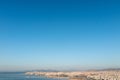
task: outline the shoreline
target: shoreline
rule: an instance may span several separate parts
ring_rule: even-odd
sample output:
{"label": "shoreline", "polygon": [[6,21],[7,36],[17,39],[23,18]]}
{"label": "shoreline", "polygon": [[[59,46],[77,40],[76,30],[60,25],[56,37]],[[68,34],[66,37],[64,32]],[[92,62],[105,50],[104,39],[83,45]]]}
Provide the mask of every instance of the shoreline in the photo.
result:
{"label": "shoreline", "polygon": [[95,71],[81,72],[36,72],[38,71],[34,72],[26,72],[25,75],[31,75],[40,76],[44,76],[50,78],[69,78],[69,80],[97,80],[98,79],[103,80],[101,79],[106,80],[120,80],[120,70],[116,71]]}

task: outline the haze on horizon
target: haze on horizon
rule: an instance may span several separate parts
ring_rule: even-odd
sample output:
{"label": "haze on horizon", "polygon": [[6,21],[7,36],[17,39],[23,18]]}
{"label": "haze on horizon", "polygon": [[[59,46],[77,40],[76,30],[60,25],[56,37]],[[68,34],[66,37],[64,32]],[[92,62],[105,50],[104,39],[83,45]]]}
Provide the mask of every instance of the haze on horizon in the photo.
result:
{"label": "haze on horizon", "polygon": [[115,68],[120,68],[120,4],[120,0],[28,0],[0,0],[0,71],[13,71],[36,70],[42,69],[65,70],[83,70],[94,69]]}

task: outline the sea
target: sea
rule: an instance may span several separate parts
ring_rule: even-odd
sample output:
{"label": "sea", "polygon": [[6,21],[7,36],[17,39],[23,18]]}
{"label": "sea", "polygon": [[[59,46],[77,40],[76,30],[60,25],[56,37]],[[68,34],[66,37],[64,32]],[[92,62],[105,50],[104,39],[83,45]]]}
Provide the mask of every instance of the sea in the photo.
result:
{"label": "sea", "polygon": [[27,75],[26,76],[24,72],[0,72],[0,80],[69,80],[66,78],[49,78],[42,76],[35,76],[31,75],[33,76]]}

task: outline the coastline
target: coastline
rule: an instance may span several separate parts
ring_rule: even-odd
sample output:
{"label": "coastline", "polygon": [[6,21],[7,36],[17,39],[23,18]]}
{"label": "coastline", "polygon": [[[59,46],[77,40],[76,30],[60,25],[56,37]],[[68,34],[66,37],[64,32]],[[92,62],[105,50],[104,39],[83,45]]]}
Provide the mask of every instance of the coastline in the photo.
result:
{"label": "coastline", "polygon": [[40,76],[44,76],[50,78],[68,78],[70,80],[99,80],[97,79],[104,80],[120,80],[120,70],[116,71],[112,70],[113,71],[96,71],[82,72],[36,72],[38,71],[34,72],[26,72],[25,75],[31,75]]}

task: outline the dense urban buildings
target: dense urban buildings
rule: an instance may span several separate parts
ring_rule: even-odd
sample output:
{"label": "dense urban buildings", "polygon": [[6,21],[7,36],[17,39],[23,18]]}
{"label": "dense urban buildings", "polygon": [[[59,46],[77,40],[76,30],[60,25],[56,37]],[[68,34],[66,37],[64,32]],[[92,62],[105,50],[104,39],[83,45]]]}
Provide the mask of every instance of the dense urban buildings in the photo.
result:
{"label": "dense urban buildings", "polygon": [[94,71],[80,72],[27,72],[24,74],[29,75],[43,76],[50,77],[54,77],[52,78],[56,77],[60,78],[65,77],[67,77],[71,80],[120,80],[120,70],[115,71],[117,70],[113,71],[115,70],[111,71]]}

